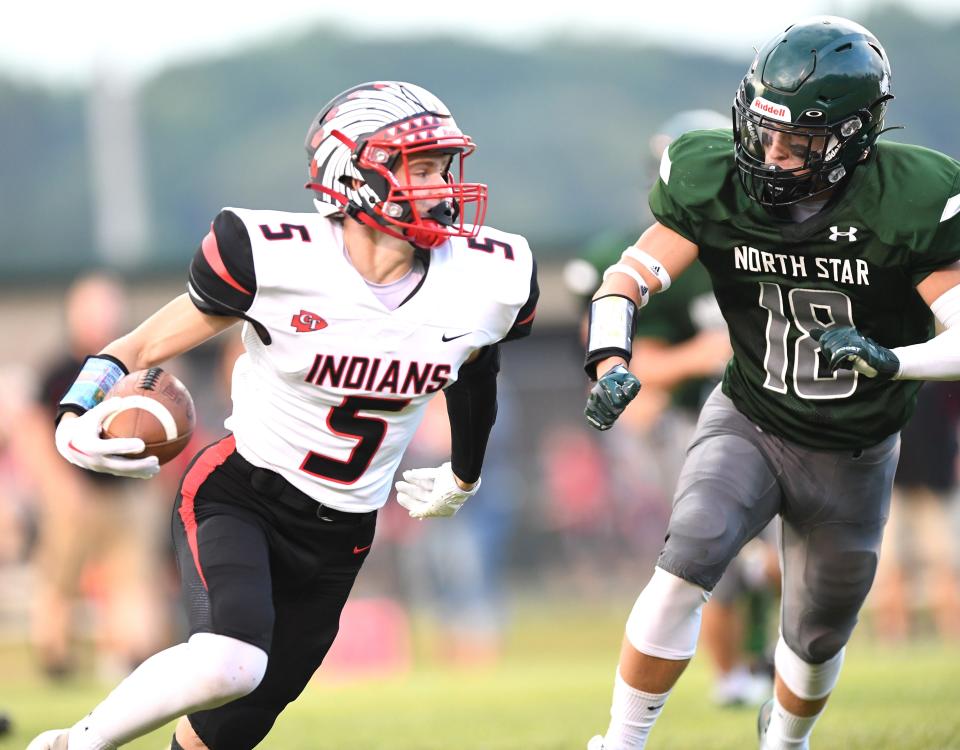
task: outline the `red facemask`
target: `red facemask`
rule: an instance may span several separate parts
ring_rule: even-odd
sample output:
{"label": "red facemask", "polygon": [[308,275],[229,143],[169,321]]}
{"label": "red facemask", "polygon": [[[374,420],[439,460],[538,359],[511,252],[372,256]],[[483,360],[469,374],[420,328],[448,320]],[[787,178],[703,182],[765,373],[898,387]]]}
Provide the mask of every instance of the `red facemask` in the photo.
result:
{"label": "red facemask", "polygon": [[[392,236],[406,240],[421,248],[436,248],[452,237],[475,237],[484,221],[488,196],[487,185],[462,182],[464,160],[476,149],[472,140],[458,129],[444,124],[444,119],[433,115],[423,115],[391,126],[372,135],[363,143],[354,161],[357,168],[381,200],[373,206],[360,210],[343,194],[334,192],[317,183],[308,183],[307,187],[324,193],[353,208],[349,213],[362,222]],[[442,185],[410,185],[409,168],[411,157],[429,152],[451,153],[451,164],[445,175],[446,183]],[[331,133],[356,153],[358,145],[337,130]],[[433,202],[426,212],[416,205]]]}

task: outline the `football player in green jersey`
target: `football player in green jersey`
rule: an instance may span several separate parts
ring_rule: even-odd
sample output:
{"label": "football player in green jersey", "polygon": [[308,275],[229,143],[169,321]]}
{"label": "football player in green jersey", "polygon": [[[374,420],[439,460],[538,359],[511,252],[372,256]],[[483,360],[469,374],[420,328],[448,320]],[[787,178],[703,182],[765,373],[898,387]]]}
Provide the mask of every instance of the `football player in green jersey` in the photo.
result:
{"label": "football player in green jersey", "polygon": [[[734,97],[733,132],[697,131],[679,138],[667,149],[649,202],[656,221],[607,271],[592,303],[586,366],[595,383],[584,414],[595,428],[607,430],[641,387],[628,368],[634,317],[652,293],[661,292],[696,259],[707,269],[730,333],[733,354],[722,383],[705,404],[678,483],[666,540],[653,575],[628,617],[607,732],[590,740],[589,750],[635,750],[645,747],[650,729],[696,646],[701,608],[730,560],[771,518],[780,517],[783,577],[780,637],[776,651],[776,696],[760,715],[761,749],[802,750],[839,676],[845,646],[874,575],[899,447],[899,431],[912,412],[920,379],[960,379],[960,164],[944,155],[914,146],[878,142],[890,93],[890,65],[879,41],[862,26],[839,17],[818,17],[795,24],[769,41],[757,54]],[[934,315],[945,329],[934,338]]]}

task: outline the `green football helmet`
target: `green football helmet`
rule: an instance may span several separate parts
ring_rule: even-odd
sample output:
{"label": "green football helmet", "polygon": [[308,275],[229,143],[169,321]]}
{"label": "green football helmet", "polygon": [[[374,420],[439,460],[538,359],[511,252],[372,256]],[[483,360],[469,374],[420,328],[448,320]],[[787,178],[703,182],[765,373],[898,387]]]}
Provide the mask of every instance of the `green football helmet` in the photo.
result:
{"label": "green football helmet", "polygon": [[865,160],[881,131],[887,102],[893,98],[890,92],[891,71],[887,56],[879,41],[861,25],[839,17],[819,16],[794,24],[768,42],[759,51],[739,87],[733,106],[735,157],[741,182],[748,195],[769,209],[788,205],[845,185],[857,165]]}

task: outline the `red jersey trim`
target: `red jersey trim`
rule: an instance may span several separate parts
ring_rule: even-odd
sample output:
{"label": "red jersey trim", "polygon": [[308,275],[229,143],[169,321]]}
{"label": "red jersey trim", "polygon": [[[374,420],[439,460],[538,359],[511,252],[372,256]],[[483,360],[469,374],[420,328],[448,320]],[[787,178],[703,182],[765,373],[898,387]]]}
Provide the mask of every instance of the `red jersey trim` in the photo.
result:
{"label": "red jersey trim", "polygon": [[224,264],[220,253],[216,236],[211,225],[211,230],[204,238],[201,245],[202,252],[205,258],[213,270],[223,281],[239,291],[249,296],[253,296],[253,293],[244,287],[234,279]]}
{"label": "red jersey trim", "polygon": [[518,321],[515,325],[524,325],[530,322],[535,318],[536,314],[536,308],[522,321]]}

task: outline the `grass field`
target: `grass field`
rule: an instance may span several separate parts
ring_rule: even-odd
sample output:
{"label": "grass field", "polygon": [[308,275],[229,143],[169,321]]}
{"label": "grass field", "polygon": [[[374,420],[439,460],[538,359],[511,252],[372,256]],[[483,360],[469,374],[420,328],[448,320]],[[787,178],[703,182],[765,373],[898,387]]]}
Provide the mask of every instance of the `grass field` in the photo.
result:
{"label": "grass field", "polygon": [[[280,750],[583,750],[590,735],[605,730],[611,683],[624,612],[572,606],[539,611],[528,609],[518,614],[501,664],[482,670],[450,669],[419,658],[417,667],[401,677],[334,684],[318,680],[283,715],[261,748]],[[813,737],[816,750],[960,750],[960,644],[949,648],[927,643],[884,649],[861,636],[851,643],[841,683]],[[715,710],[706,699],[710,680],[702,659],[697,658],[674,693],[653,733],[650,750],[748,750],[755,747],[754,710]],[[0,740],[0,747],[21,750],[40,729],[69,725],[106,693],[107,686],[80,683],[52,688],[33,676],[22,648],[0,653],[0,706],[13,715],[16,733]],[[160,750],[167,747],[168,729],[126,746],[139,750]]]}

